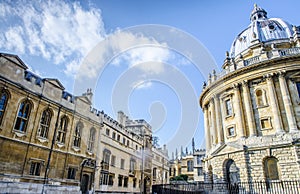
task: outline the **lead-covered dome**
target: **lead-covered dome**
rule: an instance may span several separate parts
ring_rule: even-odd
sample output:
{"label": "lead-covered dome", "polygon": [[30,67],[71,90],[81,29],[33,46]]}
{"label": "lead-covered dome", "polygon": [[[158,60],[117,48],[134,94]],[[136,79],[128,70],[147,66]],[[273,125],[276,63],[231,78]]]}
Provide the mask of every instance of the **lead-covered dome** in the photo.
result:
{"label": "lead-covered dome", "polygon": [[270,44],[278,42],[289,42],[292,37],[294,32],[292,27],[293,26],[279,18],[268,18],[266,11],[255,4],[250,18],[251,22],[249,26],[236,37],[231,47],[230,52],[230,57],[233,58],[240,55],[244,51],[251,47],[251,46],[256,45],[260,43],[270,43]]}

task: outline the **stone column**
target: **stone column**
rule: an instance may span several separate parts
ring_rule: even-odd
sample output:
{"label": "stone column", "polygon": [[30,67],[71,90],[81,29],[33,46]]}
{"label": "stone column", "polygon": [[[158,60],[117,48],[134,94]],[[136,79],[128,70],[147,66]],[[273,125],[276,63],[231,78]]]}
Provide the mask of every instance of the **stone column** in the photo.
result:
{"label": "stone column", "polygon": [[242,84],[243,91],[243,95],[245,107],[245,113],[247,118],[247,122],[249,130],[249,136],[255,136],[257,135],[253,111],[251,98],[250,95],[248,82],[246,79]]}
{"label": "stone column", "polygon": [[206,152],[207,154],[210,149],[211,147],[210,135],[211,137],[208,123],[208,108],[205,106],[203,109],[204,114],[204,118],[205,132],[206,149]]}
{"label": "stone column", "polygon": [[222,119],[221,121],[222,115],[220,106],[220,102],[219,95],[215,95],[217,96],[214,96],[215,109],[216,121],[216,128],[218,135],[218,143],[224,142],[224,137],[222,123]]}
{"label": "stone column", "polygon": [[279,108],[276,95],[275,87],[273,81],[272,74],[269,74],[265,76],[266,78],[268,88],[270,99],[270,105],[272,110],[274,123],[273,124],[274,127],[276,131],[276,133],[283,133],[284,131],[282,127],[282,123],[280,115]]}
{"label": "stone column", "polygon": [[212,99],[210,100],[211,108],[211,116],[210,114],[211,118],[210,119],[211,127],[210,129],[212,133],[212,145],[215,145],[217,142],[217,134],[216,125],[215,112],[215,108],[214,99]]}
{"label": "stone column", "polygon": [[285,110],[288,123],[289,129],[290,132],[294,132],[297,131],[297,126],[294,113],[293,114],[293,110],[289,93],[286,81],[283,72],[280,72],[279,75],[279,79],[280,89],[282,94],[283,102]]}
{"label": "stone column", "polygon": [[241,137],[245,137],[245,134],[243,122],[242,108],[240,100],[241,99],[240,94],[239,84],[234,84],[233,88],[234,90],[234,100],[233,104],[235,117],[236,124],[236,128],[237,134],[238,135]]}

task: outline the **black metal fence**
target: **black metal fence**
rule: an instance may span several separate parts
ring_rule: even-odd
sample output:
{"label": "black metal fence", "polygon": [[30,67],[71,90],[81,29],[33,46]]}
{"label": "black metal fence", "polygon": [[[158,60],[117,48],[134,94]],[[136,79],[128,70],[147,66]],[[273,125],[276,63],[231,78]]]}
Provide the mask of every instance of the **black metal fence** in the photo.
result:
{"label": "black metal fence", "polygon": [[153,185],[152,190],[152,194],[212,194],[269,194],[300,194],[300,183],[299,179],[294,181],[262,181],[244,182],[240,182],[235,184],[221,183],[205,183],[201,182],[193,183],[176,183],[161,185]]}

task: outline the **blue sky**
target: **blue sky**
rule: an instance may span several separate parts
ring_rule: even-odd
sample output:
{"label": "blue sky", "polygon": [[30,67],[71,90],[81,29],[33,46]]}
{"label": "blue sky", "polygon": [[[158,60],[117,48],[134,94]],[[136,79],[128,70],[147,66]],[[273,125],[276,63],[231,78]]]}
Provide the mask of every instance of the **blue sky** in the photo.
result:
{"label": "blue sky", "polygon": [[204,142],[202,113],[198,104],[198,100],[204,80],[212,69],[219,71],[225,57],[225,52],[230,49],[231,44],[237,34],[247,27],[250,22],[250,16],[254,3],[268,11],[268,17],[280,17],[294,25],[300,25],[298,13],[300,5],[299,0],[273,1],[232,0],[228,1],[214,0],[210,1],[196,0],[185,1],[137,0],[61,1],[1,1],[0,3],[0,52],[12,53],[18,55],[29,67],[35,73],[43,77],[58,78],[69,92],[79,95],[88,88],[92,88],[94,95],[94,107],[103,110],[115,118],[117,111],[121,109],[132,118],[137,119],[142,118],[149,122],[153,127],[154,134],[159,137],[161,145],[166,143],[171,151],[181,147],[191,146],[191,138],[195,137],[196,147],[202,147]]}

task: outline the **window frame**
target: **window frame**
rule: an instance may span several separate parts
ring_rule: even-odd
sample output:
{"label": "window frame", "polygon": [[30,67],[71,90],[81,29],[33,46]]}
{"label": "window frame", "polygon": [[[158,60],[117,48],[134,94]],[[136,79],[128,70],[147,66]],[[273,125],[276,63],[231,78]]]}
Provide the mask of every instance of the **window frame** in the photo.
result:
{"label": "window frame", "polygon": [[[257,88],[254,92],[255,96],[256,108],[260,108],[267,107],[268,105],[266,96],[266,92],[265,90],[261,88]],[[261,103],[259,103],[258,95],[256,94],[259,92],[261,92]]]}
{"label": "window frame", "polygon": [[76,148],[80,148],[81,144],[81,134],[83,130],[84,127],[82,122],[78,122],[75,128],[73,135],[73,142],[72,146]]}
{"label": "window frame", "polygon": [[[4,90],[5,89],[2,89],[0,95],[1,93],[0,98],[0,107],[3,107],[0,110],[0,125],[2,125],[2,121],[5,113],[9,98],[10,97],[8,91]],[[3,96],[5,96],[5,97],[4,101],[3,98],[2,100]]]}
{"label": "window frame", "polygon": [[76,173],[78,169],[75,167],[68,167],[67,179],[75,180],[76,178]]}
{"label": "window frame", "polygon": [[40,119],[39,126],[38,130],[37,135],[39,138],[48,139],[49,132],[51,123],[52,115],[53,115],[51,109],[48,108],[43,111]]}
{"label": "window frame", "polygon": [[34,176],[41,176],[42,167],[43,163],[42,161],[32,161],[30,162],[29,175]]}
{"label": "window frame", "polygon": [[61,144],[65,144],[67,130],[69,122],[69,120],[67,116],[65,115],[61,117],[59,126],[57,135],[56,140],[56,142]]}
{"label": "window frame", "polygon": [[[230,125],[226,127],[226,134],[227,138],[229,138],[236,137],[237,133],[236,132],[236,126],[234,125]],[[234,134],[231,134],[229,130],[232,129],[233,129]]]}
{"label": "window frame", "polygon": [[92,154],[94,150],[94,146],[96,134],[96,130],[93,126],[90,130],[90,132],[88,141],[88,145],[87,149],[89,153],[90,151]]}
{"label": "window frame", "polygon": [[192,160],[188,160],[187,163],[187,172],[193,172],[194,168],[194,161]]}
{"label": "window frame", "polygon": [[[271,120],[271,117],[261,117],[259,120],[259,122],[261,130],[268,130],[273,128]],[[269,125],[269,127],[263,127],[263,122],[261,121],[268,121]]]}
{"label": "window frame", "polygon": [[[280,171],[278,163],[278,159],[272,156],[270,157],[265,158],[263,162],[264,168],[264,175],[267,180],[280,180]],[[270,173],[270,169],[271,170],[275,170],[276,169],[275,176],[274,175],[274,171],[272,171],[272,174]],[[276,163],[270,165],[269,162],[272,162],[273,161]],[[274,164],[277,166],[275,167],[277,168],[275,168]],[[272,177],[270,177],[271,175],[272,175]],[[270,166],[268,166],[269,164]]]}
{"label": "window frame", "polygon": [[[22,133],[26,133],[28,125],[28,122],[30,117],[31,111],[33,108],[32,102],[27,99],[25,100],[24,100],[19,103],[19,107],[17,113],[15,122],[13,130]],[[27,109],[27,112],[25,118],[23,115],[26,110]],[[22,111],[21,116],[18,115],[20,115],[20,111]],[[20,129],[21,127],[22,125],[22,129]],[[25,110],[23,110],[24,108]],[[23,121],[23,125],[22,123]],[[18,128],[17,126],[18,124]]]}

